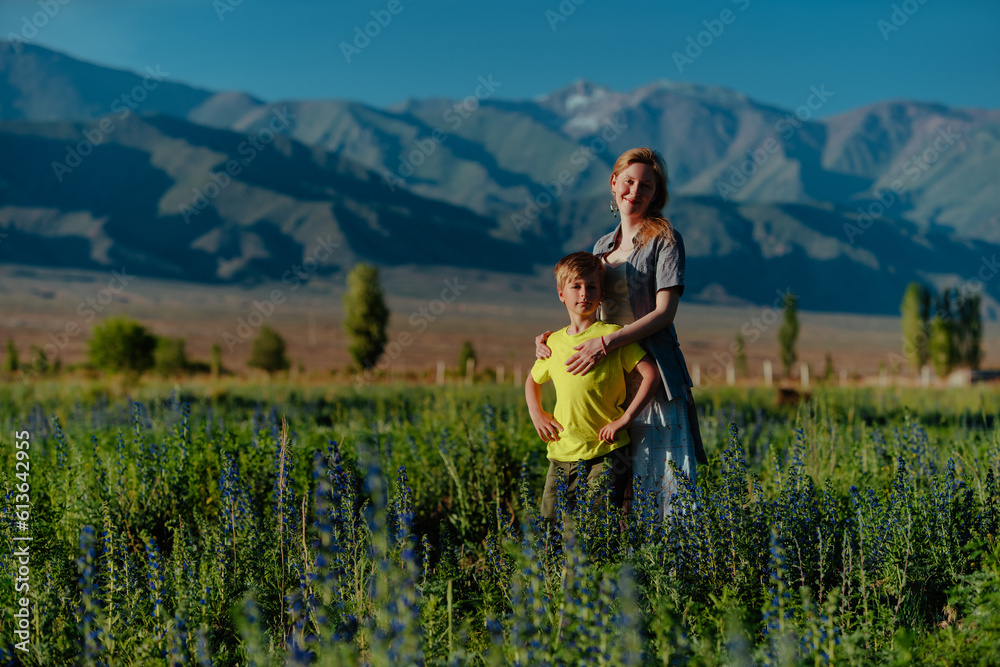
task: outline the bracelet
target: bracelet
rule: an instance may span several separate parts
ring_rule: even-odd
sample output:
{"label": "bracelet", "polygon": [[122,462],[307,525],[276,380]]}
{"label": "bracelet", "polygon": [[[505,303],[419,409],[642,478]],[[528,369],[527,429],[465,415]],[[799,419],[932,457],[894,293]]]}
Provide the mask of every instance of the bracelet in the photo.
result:
{"label": "bracelet", "polygon": [[603,334],[600,338],[600,341],[602,345],[602,349],[604,352],[606,357],[609,355],[604,338]]}

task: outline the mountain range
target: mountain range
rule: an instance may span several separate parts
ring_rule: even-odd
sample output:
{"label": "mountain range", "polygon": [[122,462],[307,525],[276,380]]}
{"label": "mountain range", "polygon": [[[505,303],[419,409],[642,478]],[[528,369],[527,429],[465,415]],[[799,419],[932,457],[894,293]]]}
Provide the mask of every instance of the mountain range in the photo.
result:
{"label": "mountain range", "polygon": [[[981,264],[1000,251],[1000,191],[989,186],[1000,168],[1000,112],[907,101],[880,102],[836,116],[816,118],[836,91],[819,84],[803,91],[802,105],[791,111],[761,104],[736,91],[663,80],[624,94],[582,81],[534,100],[505,100],[503,82],[486,75],[470,83],[466,99],[411,99],[387,109],[338,100],[263,102],[243,93],[206,91],[175,82],[156,64],[136,74],[87,63],[42,47],[0,43],[0,233],[0,263],[97,269],[125,263],[148,275],[198,282],[277,281],[321,244],[337,249],[319,271],[335,277],[361,259],[383,266],[462,267],[525,277],[538,275],[561,254],[589,246],[611,227],[608,176],[615,157],[630,146],[651,145],[662,152],[669,168],[671,200],[666,212],[686,239],[690,296],[709,303],[770,303],[775,289],[792,288],[804,309],[893,314],[907,282],[921,280],[943,287],[973,277]],[[985,282],[986,302],[995,309],[1000,283]]]}

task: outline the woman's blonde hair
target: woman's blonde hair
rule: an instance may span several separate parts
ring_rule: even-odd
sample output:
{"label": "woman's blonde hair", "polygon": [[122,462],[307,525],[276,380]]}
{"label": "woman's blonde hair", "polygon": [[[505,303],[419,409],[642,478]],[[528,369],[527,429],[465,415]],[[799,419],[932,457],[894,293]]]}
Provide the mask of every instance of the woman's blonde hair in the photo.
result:
{"label": "woman's blonde hair", "polygon": [[675,241],[673,228],[670,222],[661,213],[669,200],[667,171],[662,159],[658,152],[648,147],[632,148],[622,154],[614,164],[611,180],[632,164],[638,163],[650,166],[654,172],[654,182],[655,192],[648,205],[644,222],[640,229],[635,241],[638,245],[642,245],[658,236],[666,237],[672,245]]}

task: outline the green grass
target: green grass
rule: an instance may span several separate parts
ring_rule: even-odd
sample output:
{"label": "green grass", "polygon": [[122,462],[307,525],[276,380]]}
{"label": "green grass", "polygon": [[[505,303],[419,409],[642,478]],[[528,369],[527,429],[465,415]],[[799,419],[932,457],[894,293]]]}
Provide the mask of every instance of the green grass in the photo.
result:
{"label": "green grass", "polygon": [[[779,409],[773,391],[726,388],[698,395],[702,429],[711,463],[698,469],[698,489],[686,489],[667,523],[652,520],[641,497],[621,522],[596,489],[567,511],[566,533],[536,517],[546,459],[517,389],[502,387],[308,387],[230,382],[147,383],[123,393],[100,382],[0,384],[3,582],[0,588],[3,657],[9,664],[544,664],[857,664],[884,663],[981,664],[996,662],[1000,520],[995,475],[1000,462],[1000,393],[991,388],[943,391],[818,388],[810,402]],[[30,431],[31,645],[29,653],[14,650],[14,562],[16,490],[14,432]]]}

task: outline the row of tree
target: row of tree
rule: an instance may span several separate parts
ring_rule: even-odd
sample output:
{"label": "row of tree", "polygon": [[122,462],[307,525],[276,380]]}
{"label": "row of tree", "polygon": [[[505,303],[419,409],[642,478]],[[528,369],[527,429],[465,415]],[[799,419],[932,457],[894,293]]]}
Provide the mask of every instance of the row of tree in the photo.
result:
{"label": "row of tree", "polygon": [[[213,345],[209,365],[187,359],[184,339],[155,335],[138,322],[118,316],[96,326],[88,345],[88,356],[91,367],[135,377],[151,370],[165,377],[194,372],[208,372],[219,376],[223,371],[220,344]],[[382,354],[387,340],[387,327],[389,316],[376,267],[363,263],[357,265],[348,276],[344,302],[345,313],[344,328],[349,338],[349,351],[356,363],[363,368],[372,368]],[[248,366],[272,373],[288,369],[290,365],[284,339],[270,327],[264,325],[252,345]],[[8,338],[3,370],[8,376],[20,372],[35,375],[42,375],[58,370],[59,359],[49,360],[42,349],[32,346],[29,363],[23,364],[14,342]]]}
{"label": "row of tree", "polygon": [[[192,372],[209,372],[216,376],[222,373],[221,346],[213,345],[210,364],[192,362],[187,358],[184,339],[153,335],[142,324],[124,317],[115,317],[96,326],[88,345],[88,355],[91,367],[135,377],[151,370],[165,377]],[[372,369],[383,353],[388,338],[386,330],[390,315],[380,283],[377,267],[360,262],[349,274],[344,299],[344,328],[349,340],[348,350],[357,365],[364,369]],[[266,371],[270,374],[290,368],[285,342],[277,332],[264,325],[252,344],[248,366]],[[21,364],[17,349],[9,339],[3,368],[8,375],[20,371],[34,375],[47,373],[52,370],[43,350],[33,348],[31,362],[26,366]],[[465,359],[476,356],[469,342],[462,349],[460,365],[463,369]]]}
{"label": "row of tree", "polygon": [[[95,327],[88,343],[88,359],[91,367],[113,373],[135,378],[150,370],[165,377],[206,371],[216,377],[224,373],[221,345],[212,345],[210,361],[206,363],[187,359],[185,339],[163,336],[156,336],[140,323],[125,317],[111,317]],[[271,373],[289,368],[284,339],[276,332],[265,325],[252,344],[248,365]],[[48,374],[59,369],[41,350],[32,346],[31,360],[26,364],[21,363],[18,351],[12,340],[8,339],[3,369],[6,374],[12,375],[18,372],[32,376]]]}
{"label": "row of tree", "polygon": [[[908,286],[901,304],[903,345],[906,362],[917,370],[931,362],[940,377],[948,375],[955,367],[979,368],[983,360],[982,339],[981,296],[949,288],[939,294],[925,284],[913,283]],[[209,364],[187,359],[184,339],[153,335],[140,323],[118,316],[96,326],[88,345],[90,365],[98,369],[135,376],[151,370],[166,377],[193,372],[208,372],[216,376],[223,373],[220,345],[213,345]],[[349,339],[349,350],[358,367],[373,368],[385,349],[389,316],[376,267],[360,263],[349,275],[344,300],[344,327]],[[284,338],[265,325],[252,344],[248,366],[272,373],[290,368]],[[784,300],[784,320],[778,334],[781,361],[788,376],[797,358],[796,344],[800,328],[797,313],[797,296],[788,293]],[[48,360],[43,350],[33,347],[29,364],[22,367],[16,347],[9,339],[2,369],[9,375],[19,370],[35,375],[58,369],[59,360]],[[746,374],[746,356],[742,333],[737,333],[735,360],[738,373]],[[468,359],[476,356],[470,342],[466,341],[460,353],[459,372],[463,370]]]}
{"label": "row of tree", "polygon": [[903,352],[908,364],[915,369],[921,369],[930,361],[939,377],[944,377],[957,367],[979,369],[983,359],[982,342],[983,330],[981,312],[981,295],[977,292],[963,291],[953,287],[937,294],[931,287],[918,283],[911,283],[906,290],[901,305],[903,344]]}
{"label": "row of tree", "polygon": [[[951,287],[938,293],[931,287],[918,283],[911,283],[906,290],[901,304],[903,347],[906,363],[918,370],[931,363],[939,377],[945,377],[958,367],[965,367],[975,370],[980,369],[984,356],[982,345],[983,330],[980,293]],[[796,344],[800,328],[797,315],[797,297],[790,293],[784,297],[784,314],[782,324],[778,332],[779,354],[786,376],[790,374],[793,365],[797,359]],[[742,333],[736,333],[734,360],[737,374],[747,374],[746,352]],[[828,355],[825,375],[832,374],[832,363]]]}

